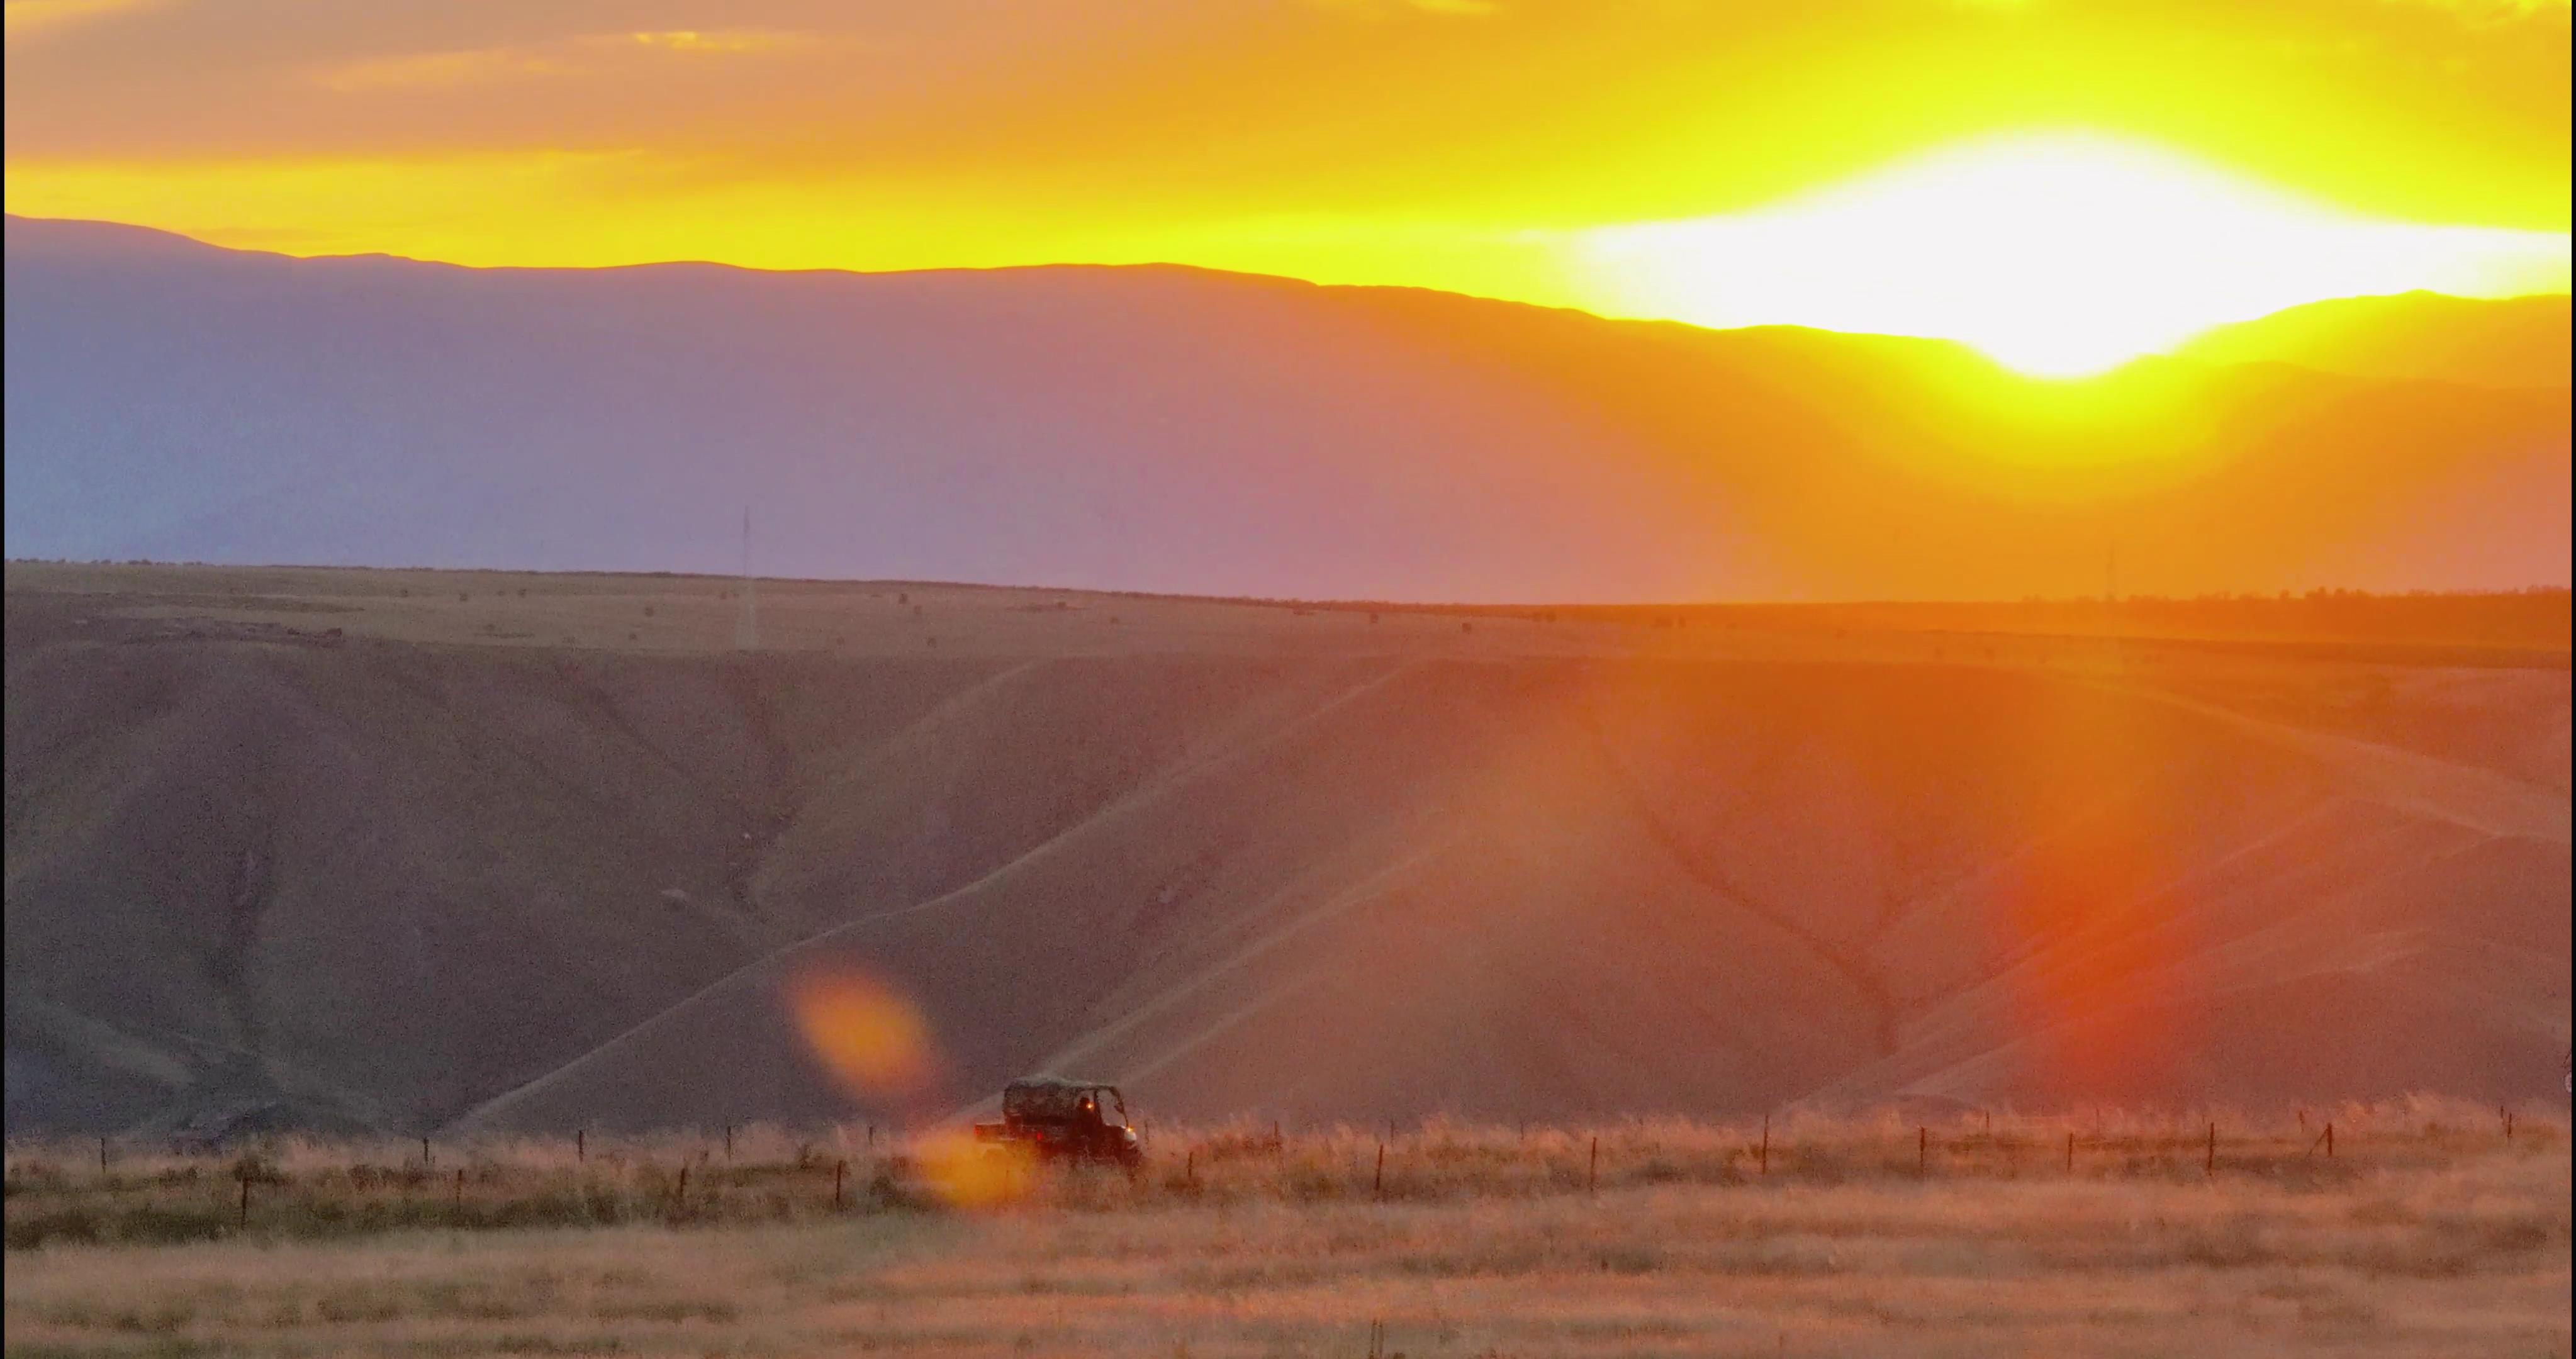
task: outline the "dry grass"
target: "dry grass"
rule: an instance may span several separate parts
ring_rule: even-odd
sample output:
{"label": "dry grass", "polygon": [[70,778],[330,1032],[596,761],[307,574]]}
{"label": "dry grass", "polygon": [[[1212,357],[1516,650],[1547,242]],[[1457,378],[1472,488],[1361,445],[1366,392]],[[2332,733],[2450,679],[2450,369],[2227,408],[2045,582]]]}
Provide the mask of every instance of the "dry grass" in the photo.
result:
{"label": "dry grass", "polygon": [[[99,1177],[93,1147],[14,1148],[9,1156],[7,1342],[11,1354],[943,1353],[1365,1354],[1372,1321],[1407,1355],[2569,1353],[2569,1131],[2563,1118],[2520,1118],[2508,1142],[2493,1111],[2421,1102],[2335,1110],[2336,1156],[2311,1151],[2295,1120],[2221,1116],[2217,1173],[2205,1170],[2207,1117],[1956,1120],[1798,1119],[1775,1124],[1767,1174],[1756,1129],[1644,1121],[1588,1130],[1433,1126],[1399,1132],[1377,1191],[1378,1129],[1290,1134],[1273,1146],[1267,1127],[1164,1130],[1147,1173],[1039,1175],[999,1209],[953,1210],[923,1146],[870,1158],[864,1135],[742,1130],[728,1167],[719,1135],[593,1142],[585,1161],[552,1140],[437,1147],[423,1172],[417,1146],[278,1142],[254,1164],[252,1221],[240,1227],[233,1163],[131,1155]],[[832,1164],[851,1161],[844,1210],[830,1208]]]}

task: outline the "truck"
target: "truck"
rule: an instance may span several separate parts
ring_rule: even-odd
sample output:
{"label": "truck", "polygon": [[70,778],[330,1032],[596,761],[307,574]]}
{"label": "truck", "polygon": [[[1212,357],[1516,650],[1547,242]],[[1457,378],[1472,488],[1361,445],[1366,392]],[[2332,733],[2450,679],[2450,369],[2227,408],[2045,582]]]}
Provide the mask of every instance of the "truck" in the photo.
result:
{"label": "truck", "polygon": [[996,1154],[1015,1148],[1040,1161],[1113,1164],[1132,1173],[1141,1166],[1143,1154],[1140,1136],[1130,1124],[1122,1093],[1112,1084],[1050,1076],[1033,1076],[1010,1082],[1003,1091],[1001,1120],[973,1124],[974,1140]]}

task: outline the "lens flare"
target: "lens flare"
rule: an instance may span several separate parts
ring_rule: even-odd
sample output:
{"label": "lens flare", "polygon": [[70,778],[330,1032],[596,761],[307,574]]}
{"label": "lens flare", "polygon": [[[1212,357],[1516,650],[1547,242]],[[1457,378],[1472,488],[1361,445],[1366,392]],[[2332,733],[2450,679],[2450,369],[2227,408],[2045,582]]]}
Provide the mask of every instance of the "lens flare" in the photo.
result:
{"label": "lens flare", "polygon": [[905,1099],[925,1092],[936,1075],[937,1063],[929,1025],[915,1005],[889,985],[857,971],[835,970],[806,973],[793,979],[786,988],[791,1010],[810,1049],[847,1092],[863,1100]]}
{"label": "lens flare", "polygon": [[1005,1206],[1026,1196],[1038,1181],[1043,1169],[1024,1144],[978,1141],[966,1129],[950,1127],[933,1131],[915,1143],[912,1152],[922,1184],[948,1206],[969,1210]]}

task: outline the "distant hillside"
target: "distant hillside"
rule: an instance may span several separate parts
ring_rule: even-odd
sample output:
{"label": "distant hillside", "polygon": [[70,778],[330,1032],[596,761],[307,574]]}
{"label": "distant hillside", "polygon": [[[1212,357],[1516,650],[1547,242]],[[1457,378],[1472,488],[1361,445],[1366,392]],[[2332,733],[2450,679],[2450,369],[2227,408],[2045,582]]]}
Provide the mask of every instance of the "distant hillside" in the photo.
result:
{"label": "distant hillside", "polygon": [[2183,356],[2213,363],[2275,362],[2369,378],[2441,381],[2497,387],[2566,388],[2571,380],[2570,299],[2564,295],[2488,301],[2417,292],[2403,295],[2339,299],[2302,306],[2210,332],[2183,349]]}
{"label": "distant hillside", "polygon": [[699,264],[588,271],[474,270],[381,258],[299,260],[217,249],[134,228],[11,219],[7,225],[6,551],[13,556],[727,571],[739,565],[741,510],[753,508],[761,569],[783,575],[1024,582],[1237,595],[1472,600],[1996,598],[2097,593],[2111,555],[2129,592],[2510,587],[2570,579],[2567,390],[2519,391],[2160,361],[2074,388],[2018,378],[1951,344],[1775,328],[1714,332],[1410,290],[1336,288],[1175,268],[1061,268],[879,275],[762,273]]}

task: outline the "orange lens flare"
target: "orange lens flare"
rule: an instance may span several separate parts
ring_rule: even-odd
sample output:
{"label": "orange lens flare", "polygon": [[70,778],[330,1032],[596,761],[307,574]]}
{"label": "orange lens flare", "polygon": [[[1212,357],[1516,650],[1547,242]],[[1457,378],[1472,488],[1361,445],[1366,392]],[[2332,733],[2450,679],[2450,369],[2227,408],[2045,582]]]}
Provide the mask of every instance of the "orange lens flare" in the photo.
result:
{"label": "orange lens flare", "polygon": [[913,1153],[922,1184],[949,1206],[969,1210],[1004,1206],[1023,1198],[1037,1181],[1042,1169],[1024,1144],[1004,1142],[980,1142],[965,1129],[949,1128],[932,1132],[914,1145]]}
{"label": "orange lens flare", "polygon": [[849,1094],[864,1100],[904,1099],[925,1092],[937,1072],[937,1062],[928,1022],[908,999],[886,984],[859,972],[836,971],[808,973],[791,981],[786,992],[801,1033],[815,1055]]}
{"label": "orange lens flare", "polygon": [[2029,1089],[2059,1099],[2100,1098],[2105,1091],[2177,1095],[2187,1077],[2178,1055],[2198,1049],[2194,1006],[2160,1002],[2181,996],[2167,970],[2185,953],[2192,914],[2185,902],[2154,903],[2165,894],[2192,890],[2183,874],[2185,848],[2207,836],[2207,791],[2157,755],[2174,744],[2139,715],[2116,704],[2098,702],[2035,715],[2024,733],[2040,768],[2063,773],[2023,789],[2032,802],[2030,820],[2043,833],[1995,886],[2010,935],[2037,947],[2031,961],[2009,973],[2015,1028],[2024,1037]]}

